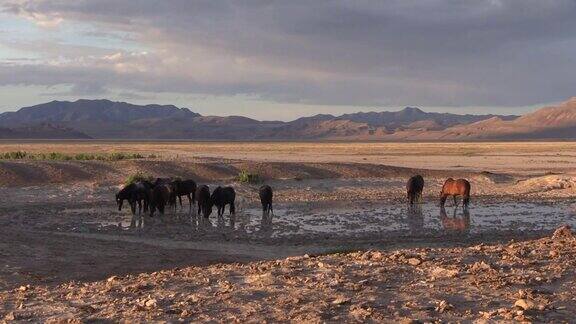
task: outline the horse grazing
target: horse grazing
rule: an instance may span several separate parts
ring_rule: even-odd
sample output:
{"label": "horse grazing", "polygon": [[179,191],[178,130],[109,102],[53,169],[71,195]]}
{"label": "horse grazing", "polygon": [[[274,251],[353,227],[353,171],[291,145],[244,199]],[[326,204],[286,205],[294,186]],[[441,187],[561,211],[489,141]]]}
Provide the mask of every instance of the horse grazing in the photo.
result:
{"label": "horse grazing", "polygon": [[410,205],[413,205],[415,201],[416,200],[422,197],[422,193],[424,185],[424,180],[422,176],[420,175],[413,175],[408,181],[406,186],[407,192],[407,197],[409,201]]}
{"label": "horse grazing", "polygon": [[196,212],[200,215],[203,214],[204,218],[208,218],[210,215],[212,211],[212,207],[210,199],[210,191],[208,186],[206,185],[202,185],[198,187],[197,187],[195,195],[195,197],[198,203],[198,212]]}
{"label": "horse grazing", "polygon": [[180,205],[182,209],[182,196],[187,196],[189,201],[190,213],[192,210],[192,206],[195,202],[195,194],[197,187],[196,182],[192,180],[176,180],[172,182],[174,194],[179,200]]}
{"label": "horse grazing", "polygon": [[121,211],[123,204],[123,200],[128,200],[131,208],[132,214],[136,215],[136,203],[138,206],[138,210],[140,214],[142,211],[142,207],[144,207],[144,211],[146,212],[148,208],[149,196],[149,191],[153,185],[147,181],[139,181],[130,184],[121,189],[116,195],[116,201],[118,206],[118,210]]}
{"label": "horse grazing", "polygon": [[164,214],[166,205],[173,203],[172,198],[173,200],[173,189],[171,185],[167,184],[161,184],[154,186],[151,192],[150,207],[150,216],[152,217],[156,209],[163,215]]}
{"label": "horse grazing", "polygon": [[262,206],[263,212],[266,216],[270,213],[274,214],[273,213],[273,208],[272,204],[273,194],[272,188],[268,185],[264,185],[259,188],[259,195]]}
{"label": "horse grazing", "polygon": [[445,181],[440,194],[440,205],[443,207],[448,196],[453,196],[454,200],[454,204],[457,205],[457,201],[456,196],[463,196],[463,205],[465,208],[468,207],[470,199],[470,182],[464,179],[459,179],[455,180],[452,178],[450,178]]}
{"label": "horse grazing", "polygon": [[212,193],[211,198],[210,196],[210,201],[212,205],[216,205],[218,209],[218,216],[222,216],[224,214],[225,206],[229,205],[230,214],[235,214],[235,190],[231,187],[222,187],[218,186]]}

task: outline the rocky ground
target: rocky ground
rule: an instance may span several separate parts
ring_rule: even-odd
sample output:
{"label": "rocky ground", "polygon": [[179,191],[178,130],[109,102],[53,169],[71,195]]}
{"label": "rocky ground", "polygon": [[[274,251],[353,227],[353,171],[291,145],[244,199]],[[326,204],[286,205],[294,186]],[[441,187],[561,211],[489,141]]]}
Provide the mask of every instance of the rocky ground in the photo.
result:
{"label": "rocky ground", "polygon": [[562,227],[550,237],[530,241],[456,248],[427,248],[341,253],[316,256],[307,255],[279,260],[245,263],[220,264],[203,267],[186,267],[136,275],[114,276],[95,282],[69,282],[54,287],[23,285],[13,290],[0,293],[0,300],[5,320],[82,322],[104,320],[135,322],[155,321],[250,322],[276,321],[315,322],[345,321],[352,322],[379,321],[433,322],[440,321],[505,321],[570,322],[576,316],[575,291],[576,240],[569,227]]}

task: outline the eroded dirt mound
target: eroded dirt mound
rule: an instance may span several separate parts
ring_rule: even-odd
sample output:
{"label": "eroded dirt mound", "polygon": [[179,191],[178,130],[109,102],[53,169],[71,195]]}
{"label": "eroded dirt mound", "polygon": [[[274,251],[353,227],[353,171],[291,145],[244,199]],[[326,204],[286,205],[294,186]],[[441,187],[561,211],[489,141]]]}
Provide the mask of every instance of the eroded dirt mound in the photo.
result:
{"label": "eroded dirt mound", "polygon": [[345,322],[373,320],[380,321],[418,320],[425,321],[469,321],[478,320],[501,321],[571,321],[576,315],[576,307],[573,302],[575,291],[576,239],[565,233],[552,238],[490,246],[480,245],[464,248],[410,249],[387,252],[377,251],[342,253],[316,257],[304,256],[275,261],[219,265],[168,270],[145,274],[111,277],[106,280],[90,283],[71,282],[54,287],[24,285],[11,291],[0,293],[4,319],[42,321],[66,319],[76,321],[103,320],[152,321],[156,320],[233,321],[281,321],[312,322],[341,321]]}
{"label": "eroded dirt mound", "polygon": [[564,189],[576,188],[576,179],[573,177],[565,175],[548,175],[546,176],[536,177],[521,181],[516,185],[517,188],[526,192],[544,192],[553,190]]}
{"label": "eroded dirt mound", "polygon": [[[0,186],[29,186],[58,183],[89,182],[95,182],[105,184],[116,184],[123,183],[127,176],[136,172],[142,172],[159,177],[173,177],[190,178],[200,181],[229,181],[233,179],[243,170],[258,174],[265,179],[310,179],[408,177],[418,172],[426,176],[441,175],[442,171],[419,171],[412,169],[381,165],[346,163],[266,162],[256,162],[236,160],[205,159],[190,161],[166,160],[129,160],[113,162],[88,161],[0,161]],[[452,173],[464,176],[465,172]]]}

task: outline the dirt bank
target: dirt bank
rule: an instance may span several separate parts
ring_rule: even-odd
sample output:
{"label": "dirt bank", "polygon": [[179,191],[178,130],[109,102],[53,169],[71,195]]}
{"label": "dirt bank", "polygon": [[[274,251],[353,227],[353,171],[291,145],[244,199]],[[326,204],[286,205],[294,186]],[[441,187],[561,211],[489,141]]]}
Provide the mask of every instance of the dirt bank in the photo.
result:
{"label": "dirt bank", "polygon": [[182,320],[231,322],[262,321],[300,321],[314,322],[337,321],[393,321],[410,320],[433,321],[513,320],[526,321],[571,321],[576,315],[574,303],[576,241],[569,231],[565,230],[556,237],[501,245],[480,245],[464,248],[437,248],[408,249],[389,252],[376,251],[336,254],[314,257],[302,256],[282,260],[240,264],[223,264],[204,267],[189,267],[128,276],[113,276],[105,280],[88,283],[71,282],[54,287],[26,286],[0,293],[4,319],[41,321],[60,320],[84,321],[103,320],[145,321]]}
{"label": "dirt bank", "polygon": [[[135,160],[111,162],[89,161],[0,161],[0,186],[36,186],[40,185],[88,182],[100,184],[122,184],[127,176],[136,172],[141,172],[160,177],[178,177],[195,179],[200,182],[221,181],[232,181],[242,169],[258,174],[266,180],[285,179],[385,178],[408,177],[419,171],[426,176],[444,175],[446,171],[419,170],[381,165],[349,163],[272,162],[258,162],[238,160],[219,160],[208,158],[191,161],[175,160]],[[466,176],[472,173],[464,171],[456,171],[451,173],[455,176]]]}

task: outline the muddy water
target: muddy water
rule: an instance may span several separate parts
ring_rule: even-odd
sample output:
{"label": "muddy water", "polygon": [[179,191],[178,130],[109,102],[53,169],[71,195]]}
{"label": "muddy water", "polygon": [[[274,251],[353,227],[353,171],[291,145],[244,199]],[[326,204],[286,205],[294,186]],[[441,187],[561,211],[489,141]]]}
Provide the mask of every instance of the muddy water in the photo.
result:
{"label": "muddy water", "polygon": [[539,234],[565,224],[576,225],[576,202],[570,199],[557,199],[541,202],[528,201],[514,198],[475,198],[468,211],[451,206],[449,201],[445,209],[438,207],[436,202],[428,201],[410,209],[401,199],[386,201],[340,201],[279,203],[275,205],[275,214],[270,217],[263,217],[259,206],[240,199],[237,216],[233,219],[227,214],[222,218],[216,217],[216,211],[206,220],[189,213],[187,207],[174,215],[171,211],[163,217],[133,219],[127,207],[120,212],[111,198],[116,189],[96,186],[76,186],[71,188],[57,187],[48,190],[42,187],[31,187],[18,190],[2,190],[5,199],[0,205],[0,226],[17,226],[35,230],[65,233],[90,234],[106,234],[185,241],[228,241],[235,242],[315,244],[331,241],[339,241],[420,240],[427,237],[440,238],[445,237],[465,239],[472,236],[509,235]]}
{"label": "muddy water", "polygon": [[214,212],[208,220],[189,213],[187,209],[174,214],[168,213],[163,217],[133,219],[129,213],[95,208],[67,208],[60,213],[64,217],[58,225],[58,230],[63,231],[91,233],[108,233],[168,238],[180,240],[211,240],[265,242],[301,242],[325,240],[374,239],[381,238],[392,239],[396,237],[421,239],[425,237],[459,236],[463,238],[476,235],[535,233],[552,229],[564,224],[576,225],[576,203],[563,200],[559,201],[538,203],[528,202],[477,202],[466,211],[461,207],[448,206],[441,208],[434,203],[426,203],[411,207],[401,204],[386,204],[379,202],[357,202],[303,203],[277,204],[274,215],[267,217],[263,216],[261,210],[255,206],[248,206],[237,213],[236,217],[231,217],[226,213],[223,218],[218,218]]}

